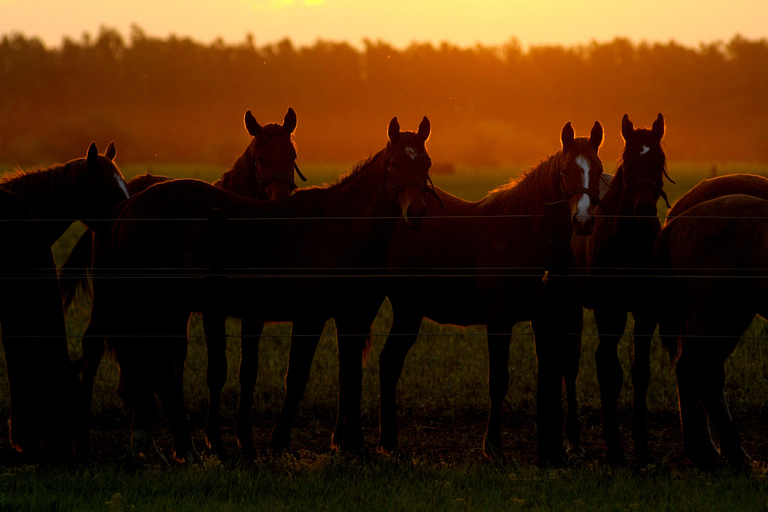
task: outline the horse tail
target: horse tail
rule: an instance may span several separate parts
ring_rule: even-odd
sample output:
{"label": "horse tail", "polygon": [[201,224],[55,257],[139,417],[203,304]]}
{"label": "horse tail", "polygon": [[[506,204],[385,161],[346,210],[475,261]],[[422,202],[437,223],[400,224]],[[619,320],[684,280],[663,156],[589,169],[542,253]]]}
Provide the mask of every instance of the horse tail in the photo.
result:
{"label": "horse tail", "polygon": [[92,298],[93,294],[88,278],[92,268],[93,239],[91,230],[87,230],[80,238],[64,263],[59,270],[59,277],[61,290],[61,294],[66,312],[75,296],[77,289],[81,286],[87,297]]}
{"label": "horse tail", "polygon": [[674,219],[666,224],[657,237],[655,243],[654,250],[656,266],[661,280],[664,295],[674,298],[664,301],[667,306],[660,311],[659,326],[659,333],[663,347],[668,351],[670,362],[673,368],[681,353],[687,325],[685,314],[676,306],[680,303],[679,292],[675,284],[676,280],[672,268],[672,263],[669,248],[669,240],[670,234],[675,225]]}

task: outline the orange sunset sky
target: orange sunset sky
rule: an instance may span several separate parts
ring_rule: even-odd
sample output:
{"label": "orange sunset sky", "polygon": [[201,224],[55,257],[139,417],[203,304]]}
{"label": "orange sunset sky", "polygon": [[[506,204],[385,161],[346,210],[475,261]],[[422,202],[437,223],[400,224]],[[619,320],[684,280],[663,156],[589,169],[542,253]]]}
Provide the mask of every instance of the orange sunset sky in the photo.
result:
{"label": "orange sunset sky", "polygon": [[610,40],[617,36],[637,41],[674,41],[694,47],[702,42],[727,41],[737,33],[751,39],[768,37],[768,4],[763,0],[647,0],[640,2],[549,0],[524,1],[508,0],[420,0],[361,1],[357,0],[140,0],[123,1],[48,0],[0,0],[0,34],[20,33],[39,37],[49,46],[59,45],[64,36],[78,40],[85,31],[95,35],[101,25],[117,29],[126,36],[134,23],[150,35],[165,36],[172,33],[205,42],[221,37],[227,43],[243,41],[250,32],[259,46],[288,37],[297,45],[310,45],[318,39],[349,42],[357,46],[366,38],[404,47],[413,42],[451,42],[462,46],[503,44],[514,37],[524,46],[547,44],[567,45]]}

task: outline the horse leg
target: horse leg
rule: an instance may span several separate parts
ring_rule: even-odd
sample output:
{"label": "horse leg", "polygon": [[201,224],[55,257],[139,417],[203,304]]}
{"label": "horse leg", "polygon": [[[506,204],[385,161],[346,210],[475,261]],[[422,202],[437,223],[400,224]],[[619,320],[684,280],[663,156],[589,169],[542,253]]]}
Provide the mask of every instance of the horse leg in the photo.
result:
{"label": "horse leg", "polygon": [[101,360],[105,351],[105,342],[103,336],[96,335],[93,323],[90,322],[82,338],[82,349],[83,353],[82,357],[83,363],[82,384],[88,400],[92,403],[94,380]]}
{"label": "horse leg", "polygon": [[288,367],[285,379],[286,392],[280,415],[271,435],[271,448],[275,451],[288,451],[290,447],[290,433],[299,403],[306,389],[310,375],[311,366],[317,346],[325,324],[325,320],[317,320],[311,321],[301,320],[293,322],[293,328]]}
{"label": "horse leg", "polygon": [[[157,351],[154,363],[154,372],[157,377],[156,388],[171,429],[173,441],[173,459],[180,463],[200,463],[200,457],[195,448],[189,432],[188,416],[184,403],[183,391],[178,384],[183,378],[183,374],[179,374],[180,369],[177,364],[177,347],[172,344],[165,343],[161,349]],[[163,344],[163,339],[157,341]]]}
{"label": "horse leg", "polygon": [[145,357],[151,346],[145,338],[136,340],[119,340],[114,342],[115,353],[120,372],[120,385],[119,394],[125,406],[132,410],[131,439],[131,448],[137,456],[153,464],[161,463],[167,465],[167,460],[155,444],[153,433],[153,419],[155,412],[155,402],[153,371],[147,371]]}
{"label": "horse leg", "polygon": [[566,391],[567,404],[566,432],[568,443],[566,451],[567,455],[581,458],[585,457],[585,451],[581,443],[581,424],[578,413],[578,402],[576,390],[576,382],[578,377],[581,351],[581,336],[583,320],[583,311],[580,306],[573,309],[573,313],[564,318],[566,342],[565,349],[562,354],[563,378]]}
{"label": "horse leg", "polygon": [[607,446],[606,458],[611,466],[623,466],[627,462],[624,450],[622,446],[619,432],[618,411],[618,401],[623,384],[623,371],[617,353],[618,344],[622,336],[626,322],[626,311],[608,310],[600,308],[594,311],[596,325],[600,339],[595,356],[597,376],[600,389],[603,426],[603,436]]}
{"label": "horse leg", "polygon": [[648,445],[647,430],[647,395],[650,379],[650,355],[651,341],[656,325],[656,320],[641,312],[636,312],[634,316],[635,322],[633,348],[633,359],[631,374],[634,392],[633,402],[632,433],[636,459],[643,461],[650,462],[652,453]]}
{"label": "horse leg", "polygon": [[719,436],[722,454],[728,461],[736,467],[742,467],[750,463],[751,458],[743,448],[739,432],[732,419],[724,392],[725,380],[725,361],[738,343],[740,336],[714,338],[708,341],[718,342],[718,347],[711,347],[706,363],[702,370],[703,378],[700,387],[700,400]]}
{"label": "horse leg", "polygon": [[[696,387],[698,383],[697,372],[701,371],[696,356],[690,348],[687,342],[675,366],[678,386],[678,398],[683,444],[683,456],[698,466],[711,466],[719,455],[719,451],[713,443],[705,411],[698,398],[698,391]],[[700,341],[695,339],[694,343]]]}
{"label": "horse leg", "polygon": [[203,323],[206,340],[207,353],[208,357],[207,380],[210,398],[208,416],[205,431],[206,444],[216,457],[223,461],[229,461],[229,455],[222,438],[220,412],[222,391],[226,381],[227,374],[225,314],[210,312],[203,312]]}
{"label": "horse leg", "polygon": [[397,406],[397,385],[403,369],[406,357],[416,340],[419,332],[422,320],[422,314],[397,309],[393,302],[393,322],[390,334],[379,356],[380,372],[380,430],[377,450],[382,453],[393,454],[398,450],[398,437],[396,416]]}
{"label": "horse leg", "polygon": [[370,455],[366,446],[362,430],[361,396],[362,394],[363,358],[368,340],[368,336],[358,335],[361,331],[353,326],[347,327],[337,319],[338,340],[339,376],[340,401],[338,417],[343,419],[341,431],[341,438],[334,439],[335,445],[343,451],[359,457],[363,460],[370,460]]}
{"label": "horse leg", "polygon": [[723,307],[715,314],[711,310],[707,313],[697,311],[693,319],[689,335],[707,333],[707,337],[690,340],[685,349],[697,363],[696,388],[700,402],[718,433],[721,444],[722,454],[733,464],[738,467],[748,464],[751,459],[742,446],[741,438],[731,416],[724,392],[725,380],[725,361],[736,347],[742,334],[748,327],[754,317],[749,308],[733,307],[727,310]]}
{"label": "horse leg", "polygon": [[238,418],[236,432],[243,457],[250,459],[255,458],[256,452],[253,442],[253,428],[252,424],[253,404],[253,395],[258,374],[259,360],[259,341],[264,326],[263,322],[243,318],[241,329],[241,362],[239,375],[240,391]]}
{"label": "horse leg", "polygon": [[503,445],[501,437],[501,429],[502,407],[508,391],[510,374],[509,373],[509,354],[511,338],[511,326],[502,322],[487,324],[487,338],[489,362],[489,368],[488,387],[490,402],[486,433],[483,444],[483,453],[489,460],[502,462],[506,460],[503,451]]}
{"label": "horse leg", "polygon": [[569,352],[568,343],[572,343],[562,330],[552,332],[551,321],[545,323],[538,320],[531,323],[535,333],[536,356],[538,363],[537,386],[537,412],[538,466],[543,467],[554,465],[560,465],[564,462],[566,454],[563,449],[563,433],[562,394],[564,373],[563,354]]}

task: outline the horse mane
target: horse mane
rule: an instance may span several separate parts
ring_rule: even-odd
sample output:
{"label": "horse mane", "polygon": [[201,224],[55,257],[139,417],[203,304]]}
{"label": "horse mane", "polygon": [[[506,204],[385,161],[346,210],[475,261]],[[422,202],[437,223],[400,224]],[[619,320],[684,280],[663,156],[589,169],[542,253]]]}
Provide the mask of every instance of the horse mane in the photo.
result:
{"label": "horse mane", "polygon": [[13,193],[20,196],[25,196],[26,191],[33,191],[37,194],[41,194],[46,197],[51,196],[60,191],[65,183],[65,173],[63,172],[68,164],[56,164],[48,168],[33,170],[24,170],[17,168],[10,172],[0,178],[0,187]]}
{"label": "horse mane", "polygon": [[367,169],[379,161],[383,155],[386,148],[384,148],[374,155],[360,161],[349,171],[336,178],[336,180],[325,184],[302,188],[297,190],[295,194],[304,193],[307,191],[330,188],[342,185],[352,180],[359,175],[363,174],[363,171]]}
{"label": "horse mane", "polygon": [[[246,149],[236,160],[232,165],[229,170],[225,171],[218,180],[213,183],[214,186],[232,191],[245,190],[250,190],[254,185],[253,167],[248,160],[248,152]],[[254,150],[258,150],[275,137],[286,133],[281,125],[273,123],[263,125],[262,130]],[[291,134],[288,139],[295,149],[295,143]]]}
{"label": "horse mane", "polygon": [[560,160],[562,152],[558,152],[537,164],[518,178],[512,180],[507,184],[493,190],[484,198],[478,204],[480,211],[487,210],[509,214],[533,213],[542,207],[542,197],[556,197],[560,194],[559,185]]}

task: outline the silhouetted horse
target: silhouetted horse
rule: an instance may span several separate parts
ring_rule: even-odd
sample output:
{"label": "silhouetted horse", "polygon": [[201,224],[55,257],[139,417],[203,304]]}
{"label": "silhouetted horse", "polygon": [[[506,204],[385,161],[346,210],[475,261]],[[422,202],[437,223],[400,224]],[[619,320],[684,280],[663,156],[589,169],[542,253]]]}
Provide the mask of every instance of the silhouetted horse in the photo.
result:
{"label": "silhouetted horse", "polygon": [[[583,306],[594,310],[595,321],[600,340],[596,353],[597,376],[600,387],[603,422],[603,434],[607,447],[607,459],[612,465],[626,464],[626,457],[620,442],[617,406],[623,382],[623,372],[617,353],[617,346],[624,332],[628,311],[634,316],[634,359],[632,367],[632,380],[634,388],[634,405],[632,431],[637,456],[646,459],[649,455],[646,424],[647,408],[646,396],[650,377],[650,343],[658,321],[655,308],[656,294],[651,280],[637,277],[654,269],[653,243],[661,227],[656,205],[660,197],[667,201],[662,182],[667,176],[665,155],[660,143],[666,130],[663,117],[660,113],[650,129],[635,129],[627,114],[623,117],[621,131],[625,146],[614,177],[604,195],[593,232],[587,237],[573,236],[572,245],[578,267],[583,269],[588,277],[580,282],[577,307]],[[575,402],[575,373],[566,380],[570,402]],[[581,321],[571,328],[581,332]]]}
{"label": "silhouetted horse", "polygon": [[667,214],[667,222],[684,211],[702,202],[719,197],[732,194],[744,194],[768,200],[768,179],[762,176],[747,174],[731,174],[703,180],[677,200]]}
{"label": "silhouetted horse", "polygon": [[[380,357],[380,452],[394,452],[398,447],[396,420],[396,386],[408,352],[415,342],[423,317],[447,324],[464,325],[486,324],[488,330],[490,410],[483,452],[490,458],[503,457],[500,429],[502,405],[507,392],[509,379],[508,359],[511,331],[516,322],[530,320],[535,331],[538,362],[539,463],[546,464],[562,460],[562,435],[561,384],[564,372],[562,364],[569,351],[578,350],[579,337],[565,339],[560,313],[566,309],[568,286],[561,274],[571,261],[570,241],[571,231],[587,235],[592,229],[602,167],[597,153],[603,139],[603,127],[596,121],[589,138],[576,138],[570,123],[566,124],[561,133],[562,149],[538,165],[519,180],[496,190],[479,202],[467,202],[437,188],[445,207],[437,210],[435,202],[429,201],[430,216],[419,233],[397,228],[389,246],[389,265],[394,277],[387,281],[386,292],[392,304],[393,325]],[[560,217],[547,226],[545,205],[561,201]]]}
{"label": "silhouetted horse", "polygon": [[[260,125],[249,110],[245,113],[244,124],[247,131],[253,138],[244,152],[213,186],[260,200],[270,200],[287,196],[297,188],[294,179],[294,171],[306,182],[296,164],[296,150],[291,138],[297,124],[297,118],[293,109],[289,107],[282,124],[272,124]],[[113,305],[102,297],[109,297],[112,281],[97,278],[94,282],[94,298],[90,323],[83,338],[83,355],[78,363],[83,369],[83,385],[88,396],[92,397],[93,383],[104,350],[104,341],[111,328],[110,316],[121,313],[113,310]],[[87,285],[85,268],[90,267],[94,242],[99,254],[95,257],[106,267],[105,259],[111,251],[110,237],[99,237],[93,242],[92,232],[85,232],[61,269],[62,281],[62,291],[66,307],[73,297],[79,284]],[[207,439],[214,452],[222,458],[226,457],[226,450],[221,440],[219,413],[221,391],[226,377],[226,359],[223,363],[225,373],[221,377],[214,372],[220,367],[214,363],[209,374],[209,386],[211,390],[211,403]],[[170,177],[145,174],[134,178],[128,182],[128,191],[132,196],[155,184],[168,181]],[[244,340],[259,336],[264,323],[245,319],[243,325]],[[186,342],[181,342],[179,346],[181,365],[186,354]]]}
{"label": "silhouetted horse", "polygon": [[660,323],[660,334],[676,365],[684,455],[697,465],[708,466],[714,463],[719,454],[712,440],[707,417],[718,431],[722,453],[733,465],[744,466],[751,460],[742,447],[741,439],[731,417],[724,392],[725,371],[724,362],[734,349],[756,313],[768,319],[768,201],[737,193],[705,201],[686,210],[665,224],[656,242],[656,254],[660,266],[669,269],[670,276]]}
{"label": "silhouetted horse", "polygon": [[74,370],[70,368],[59,287],[50,247],[76,218],[97,230],[104,228],[103,222],[117,203],[127,198],[126,183],[114,163],[115,149],[111,143],[104,156],[99,156],[96,145],[92,142],[85,157],[43,170],[30,172],[18,171],[0,180],[2,211],[0,226],[4,247],[1,256],[3,273],[0,312],[11,394],[12,441],[19,450],[39,454],[41,438],[44,451],[67,449],[66,445],[55,447],[63,441],[71,446],[71,432],[60,439],[54,439],[72,428],[77,428],[79,453],[87,453],[87,410],[83,392]]}
{"label": "silhouetted horse", "polygon": [[[273,446],[288,447],[293,417],[308,380],[312,358],[327,319],[334,316],[339,336],[340,380],[347,397],[344,429],[340,443],[344,450],[364,452],[360,413],[361,361],[368,331],[381,303],[358,297],[368,285],[375,286],[378,280],[369,276],[372,268],[384,268],[386,244],[399,216],[415,225],[426,212],[425,195],[431,192],[428,172],[431,162],[424,146],[431,128],[425,117],[417,133],[400,131],[396,118],[389,123],[387,147],[333,185],[301,190],[289,197],[266,203],[235,195],[195,180],[177,180],[159,184],[130,199],[122,209],[114,228],[113,239],[117,267],[129,267],[148,279],[123,279],[125,308],[138,313],[138,319],[123,327],[126,333],[146,336],[140,339],[115,344],[125,390],[135,405],[134,440],[145,440],[150,426],[146,409],[155,388],[161,396],[174,436],[174,457],[189,460],[197,457],[184,424],[183,397],[171,374],[173,356],[166,354],[167,335],[175,336],[185,324],[190,311],[203,311],[206,324],[221,325],[212,318],[230,316],[294,322],[292,348],[286,380],[286,400],[273,436]],[[223,348],[224,335],[206,325],[209,347]],[[355,278],[340,280],[338,273]],[[137,448],[152,450],[152,445]]]}

